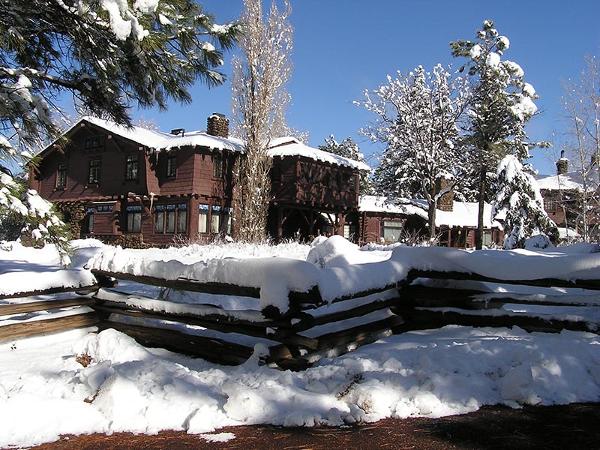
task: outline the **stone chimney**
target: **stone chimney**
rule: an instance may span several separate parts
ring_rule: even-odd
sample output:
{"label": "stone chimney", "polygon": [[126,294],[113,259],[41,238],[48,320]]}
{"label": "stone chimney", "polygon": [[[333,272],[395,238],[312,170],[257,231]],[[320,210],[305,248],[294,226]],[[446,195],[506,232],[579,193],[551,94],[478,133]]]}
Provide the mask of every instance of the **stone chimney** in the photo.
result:
{"label": "stone chimney", "polygon": [[208,117],[207,122],[207,134],[226,138],[229,136],[229,121],[225,115],[218,113],[214,113]]}
{"label": "stone chimney", "polygon": [[556,162],[557,174],[558,175],[566,175],[568,172],[568,166],[569,160],[563,155],[565,154],[564,150],[562,150],[560,159]]}
{"label": "stone chimney", "polygon": [[[452,190],[442,195],[438,200],[437,209],[444,211],[453,211],[454,195],[453,191]],[[442,177],[437,180],[436,185],[436,192],[440,193],[439,192],[449,187],[449,181],[446,177]]]}

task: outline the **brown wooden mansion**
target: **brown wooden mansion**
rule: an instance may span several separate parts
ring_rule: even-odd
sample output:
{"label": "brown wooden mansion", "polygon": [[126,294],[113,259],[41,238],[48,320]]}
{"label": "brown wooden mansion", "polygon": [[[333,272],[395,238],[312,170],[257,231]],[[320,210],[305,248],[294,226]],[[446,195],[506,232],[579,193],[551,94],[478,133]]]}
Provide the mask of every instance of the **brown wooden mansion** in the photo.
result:
{"label": "brown wooden mansion", "polygon": [[[98,118],[84,117],[66,131],[63,137],[42,151],[37,168],[30,168],[29,184],[45,198],[55,203],[77,234],[130,245],[142,242],[155,245],[168,245],[177,240],[206,242],[232,233],[233,182],[232,170],[237,158],[244,157],[241,142],[229,137],[228,121],[223,115],[214,114],[208,117],[207,132],[186,132],[180,128],[167,134],[138,127],[126,128]],[[269,233],[274,239],[291,238],[305,239],[324,233],[356,235],[359,198],[359,170],[369,170],[364,164],[306,146],[291,136],[272,140],[269,151],[273,159],[272,175],[272,197],[268,221]]]}
{"label": "brown wooden mansion", "polygon": [[[232,234],[233,168],[237,158],[244,157],[241,141],[230,137],[228,120],[223,115],[213,114],[208,119],[206,132],[188,132],[178,129],[165,133],[138,127],[127,128],[98,118],[84,117],[64,133],[63,137],[39,153],[39,164],[29,170],[30,186],[56,205],[70,224],[75,235],[91,237],[128,246],[151,245],[167,245],[177,242],[209,242]],[[273,160],[271,175],[272,196],[268,215],[268,233],[274,240],[289,239],[308,240],[317,235],[339,234],[358,243],[394,243],[409,233],[425,233],[427,229],[426,206],[416,201],[403,205],[391,205],[382,197],[365,196],[359,199],[359,170],[371,170],[364,164],[307,146],[291,136],[271,140],[269,153]],[[442,198],[436,221],[441,246],[472,247],[477,220],[477,204],[454,201],[451,194]],[[488,245],[502,243],[502,227],[498,222],[486,222],[485,240]]]}

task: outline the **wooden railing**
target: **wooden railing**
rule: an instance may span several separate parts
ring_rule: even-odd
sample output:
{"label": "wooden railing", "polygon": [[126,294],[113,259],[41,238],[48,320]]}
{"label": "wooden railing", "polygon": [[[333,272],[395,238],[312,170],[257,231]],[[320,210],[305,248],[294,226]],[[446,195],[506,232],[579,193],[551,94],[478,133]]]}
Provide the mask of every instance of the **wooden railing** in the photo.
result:
{"label": "wooden railing", "polygon": [[[0,322],[0,342],[10,340],[64,331],[72,329],[91,327],[97,325],[99,321],[98,314],[90,308],[97,301],[86,295],[95,292],[99,289],[100,285],[90,285],[77,287],[55,287],[43,290],[17,292],[9,295],[7,294],[0,296],[1,300],[7,300],[40,296],[46,296],[51,297],[45,300],[20,303],[6,303],[0,304],[0,319],[7,320],[15,319],[15,323],[4,325]],[[45,318],[46,314],[35,317],[20,317],[20,316],[38,312],[49,313]],[[67,298],[54,299],[55,294],[73,293]],[[67,311],[69,315],[56,317],[52,314]]]}
{"label": "wooden railing", "polygon": [[[452,324],[479,327],[507,327],[518,326],[528,331],[559,332],[563,330],[598,331],[598,323],[546,314],[552,307],[600,308],[600,280],[576,280],[572,282],[557,280],[500,280],[454,272],[411,271],[407,280],[400,284],[355,294],[326,303],[316,287],[308,292],[290,292],[290,309],[284,315],[268,308],[260,312],[249,305],[248,310],[228,309],[212,304],[175,303],[159,296],[145,297],[142,292],[151,286],[178,291],[235,296],[241,303],[260,296],[259,288],[217,283],[202,283],[187,279],[168,280],[160,278],[98,271],[92,271],[99,283],[90,286],[19,293],[2,299],[61,293],[61,297],[28,302],[0,304],[0,318],[46,311],[51,313],[68,311],[69,315],[27,318],[19,322],[0,326],[0,341],[93,326],[103,329],[114,328],[131,336],[144,345],[161,347],[224,364],[240,364],[253,354],[256,343],[264,343],[266,351],[262,356],[264,362],[284,368],[299,369],[306,367],[323,356],[334,356],[389,335],[413,330],[437,328]],[[542,298],[512,293],[492,293],[461,287],[461,280],[543,287],[574,287],[586,289],[587,295],[556,294]],[[506,309],[507,304],[536,305],[536,313],[514,312]],[[451,280],[455,284],[439,288],[421,280]],[[125,293],[118,283],[133,282]]]}

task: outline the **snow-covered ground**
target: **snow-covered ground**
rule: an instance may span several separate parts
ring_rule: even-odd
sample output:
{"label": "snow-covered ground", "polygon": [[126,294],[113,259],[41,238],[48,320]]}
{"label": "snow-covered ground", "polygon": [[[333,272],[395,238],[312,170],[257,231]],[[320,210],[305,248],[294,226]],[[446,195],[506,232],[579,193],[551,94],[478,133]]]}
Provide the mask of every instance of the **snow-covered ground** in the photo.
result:
{"label": "snow-covered ground", "polygon": [[[97,335],[76,331],[0,344],[0,446],[26,446],[57,439],[60,434],[125,431],[152,433],[165,429],[185,430],[191,433],[205,433],[227,425],[250,424],[302,425],[306,426],[376,421],[385,417],[438,416],[473,411],[486,404],[551,404],[600,400],[600,337],[595,334],[567,332],[560,334],[527,333],[519,329],[475,329],[463,327],[448,327],[438,330],[412,332],[387,338],[302,372],[284,372],[250,362],[238,367],[225,367],[155,349],[146,349],[118,331],[107,330]],[[92,356],[92,364],[82,367],[75,359],[80,353]]]}
{"label": "snow-covered ground", "polygon": [[[157,349],[146,349],[129,337],[112,329],[96,334],[93,328],[0,343],[0,446],[27,446],[56,439],[62,434],[124,431],[154,433],[167,428],[204,434],[228,425],[263,423],[281,425],[331,425],[375,421],[385,417],[438,416],[472,411],[486,404],[554,404],[600,400],[600,336],[592,333],[564,332],[560,334],[528,333],[520,329],[453,327],[411,332],[385,338],[338,358],[321,360],[317,365],[303,372],[282,371],[257,364],[257,357],[238,367],[227,367]],[[587,274],[595,260],[592,246],[542,252],[511,252],[489,253],[492,262],[459,253],[422,249],[403,251],[402,247],[364,251],[338,239],[313,247],[291,244],[275,247],[234,245],[191,247],[179,249],[127,251],[123,264],[131,263],[130,255],[138,253],[145,258],[192,265],[217,259],[282,257],[312,266],[320,274],[327,273],[341,281],[349,266],[364,266],[358,277],[379,270],[377,282],[404,272],[408,255],[414,265],[424,265],[429,257],[433,268],[456,267],[490,270],[493,264],[507,263],[506,273],[526,277],[515,266],[520,257],[537,266],[537,273],[550,273],[550,260],[568,261],[573,267],[561,266],[563,273]],[[35,250],[9,244],[0,249],[0,287],[18,270],[32,279],[44,279],[44,273],[57,271],[58,258],[51,248]],[[74,242],[73,271],[79,271],[91,258],[108,249],[90,240]],[[528,288],[522,294],[546,296],[565,294],[565,290]],[[514,287],[488,284],[490,292],[501,293]],[[92,362],[84,368],[76,356],[88,355]],[[341,288],[354,288],[355,281]],[[218,435],[213,439],[232,438]],[[572,295],[583,295],[578,289]]]}

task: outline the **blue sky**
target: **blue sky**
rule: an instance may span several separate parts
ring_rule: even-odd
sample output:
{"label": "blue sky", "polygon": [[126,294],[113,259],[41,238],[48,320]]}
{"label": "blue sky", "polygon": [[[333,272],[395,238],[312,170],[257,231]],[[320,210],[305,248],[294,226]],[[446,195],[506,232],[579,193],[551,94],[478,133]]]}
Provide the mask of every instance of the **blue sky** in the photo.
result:
{"label": "blue sky", "polygon": [[[389,0],[292,0],[292,21],[295,31],[293,56],[294,72],[289,88],[293,98],[288,117],[291,126],[310,132],[310,144],[316,146],[330,133],[341,139],[350,135],[358,142],[366,155],[376,154],[382,147],[370,143],[357,132],[374,117],[351,102],[362,98],[365,89],[376,87],[397,70],[405,72],[420,64],[428,68],[438,63],[459,65],[450,55],[449,41],[461,38],[471,39],[485,18],[493,18],[500,33],[509,37],[512,46],[504,56],[519,63],[525,71],[527,81],[533,84],[540,96],[537,103],[541,114],[533,119],[529,127],[530,136],[534,139],[559,142],[563,132],[561,101],[563,81],[576,76],[582,68],[584,55],[593,54],[600,56],[600,0],[495,1]],[[230,84],[211,89],[199,84],[192,89],[193,101],[191,105],[171,104],[167,112],[152,110],[134,111],[134,117],[154,120],[164,130],[181,127],[191,130],[205,128],[206,118],[211,112],[223,112],[230,116]],[[241,10],[242,0],[200,0],[201,4],[221,22],[237,18]],[[533,164],[543,173],[553,172],[553,157],[560,149],[559,144],[554,149],[534,152]],[[229,74],[231,53],[226,56],[225,72]]]}

